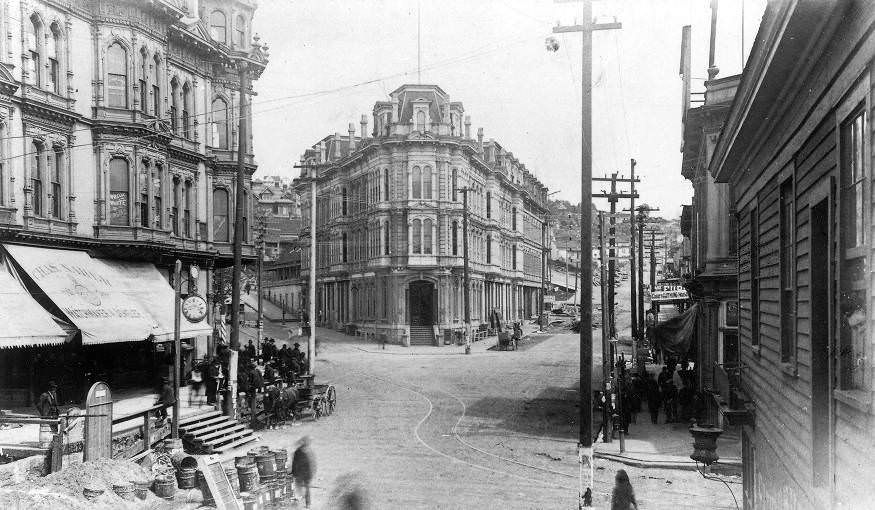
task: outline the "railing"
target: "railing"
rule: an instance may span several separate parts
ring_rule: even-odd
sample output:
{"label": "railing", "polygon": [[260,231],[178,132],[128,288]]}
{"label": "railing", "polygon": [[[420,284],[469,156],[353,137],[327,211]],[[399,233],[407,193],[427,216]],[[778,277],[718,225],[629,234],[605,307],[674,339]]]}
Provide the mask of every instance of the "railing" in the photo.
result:
{"label": "railing", "polygon": [[[173,406],[173,404],[168,404],[160,403],[143,410],[113,419],[111,425],[115,425],[140,418],[142,421],[139,426],[143,439],[143,449],[138,454],[150,449],[152,444],[150,426],[150,416],[159,411]],[[177,420],[180,418],[174,415],[173,419]]]}

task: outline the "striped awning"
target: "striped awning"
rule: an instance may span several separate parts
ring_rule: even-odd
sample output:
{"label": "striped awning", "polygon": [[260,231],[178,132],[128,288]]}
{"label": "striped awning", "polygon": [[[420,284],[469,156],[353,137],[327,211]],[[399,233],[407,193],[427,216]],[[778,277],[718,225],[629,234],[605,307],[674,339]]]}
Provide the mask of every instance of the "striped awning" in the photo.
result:
{"label": "striped awning", "polygon": [[35,346],[58,345],[62,344],[71,337],[41,305],[36,302],[10,271],[4,259],[0,255],[0,348],[28,347]]}

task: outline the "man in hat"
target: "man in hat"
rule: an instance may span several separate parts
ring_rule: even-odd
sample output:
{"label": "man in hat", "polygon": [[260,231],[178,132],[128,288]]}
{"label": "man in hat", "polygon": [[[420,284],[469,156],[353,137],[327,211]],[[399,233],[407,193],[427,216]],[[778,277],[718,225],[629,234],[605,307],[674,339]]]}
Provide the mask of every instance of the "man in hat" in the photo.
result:
{"label": "man in hat", "polygon": [[[173,387],[171,385],[168,377],[162,377],[162,387],[157,404],[164,404],[172,406],[175,402],[175,396]],[[160,421],[165,421],[168,417],[167,408],[163,407],[156,412],[156,418]]]}
{"label": "man in hat", "polygon": [[293,456],[291,471],[297,488],[297,492],[303,496],[305,504],[305,508],[310,508],[311,501],[310,492],[310,486],[316,471],[316,466],[313,454],[310,448],[310,440],[309,436],[304,436],[299,441],[299,445]]}
{"label": "man in hat", "polygon": [[[47,418],[51,419],[58,418],[60,413],[59,410],[57,393],[58,385],[54,380],[48,382],[48,389],[40,395],[37,406],[37,409],[41,418]],[[58,433],[58,428],[57,424],[50,425],[54,433]]]}
{"label": "man in hat", "polygon": [[305,354],[300,350],[300,343],[296,342],[291,352],[293,358],[297,360],[299,364],[302,363],[305,358]]}

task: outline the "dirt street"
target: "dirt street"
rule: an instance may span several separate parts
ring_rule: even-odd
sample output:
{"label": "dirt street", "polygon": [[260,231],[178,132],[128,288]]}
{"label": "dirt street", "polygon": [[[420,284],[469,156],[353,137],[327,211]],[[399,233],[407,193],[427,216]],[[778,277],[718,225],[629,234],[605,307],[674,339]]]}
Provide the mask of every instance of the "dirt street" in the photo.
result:
{"label": "dirt street", "polygon": [[[317,368],[317,383],[333,382],[338,388],[338,408],[332,416],[280,430],[262,432],[265,445],[292,447],[301,435],[311,435],[318,466],[313,508],[323,508],[337,476],[356,471],[366,479],[375,508],[532,509],[576,508],[578,482],[577,441],[578,335],[560,332],[525,350],[514,352],[487,351],[466,356],[449,346],[446,355],[385,354],[364,351],[362,345],[343,338],[322,340]],[[596,459],[595,508],[606,508],[617,468],[627,469],[643,509],[670,508],[736,508],[728,491],[721,483],[703,480],[697,472],[634,468]]]}

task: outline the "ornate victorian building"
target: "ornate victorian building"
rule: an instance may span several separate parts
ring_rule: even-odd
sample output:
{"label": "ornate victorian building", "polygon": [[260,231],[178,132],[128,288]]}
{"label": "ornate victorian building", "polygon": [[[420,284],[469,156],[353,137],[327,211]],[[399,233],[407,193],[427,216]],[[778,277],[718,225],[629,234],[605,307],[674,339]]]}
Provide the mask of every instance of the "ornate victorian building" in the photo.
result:
{"label": "ornate victorian building", "polygon": [[[75,259],[86,253],[94,268],[61,267],[60,272],[98,273],[100,264],[114,265],[123,279],[125,264],[161,274],[167,284],[175,260],[202,268],[198,276],[185,278],[183,292],[210,292],[212,268],[230,265],[232,257],[238,110],[242,69],[256,80],[266,66],[267,48],[252,40],[251,24],[256,5],[253,0],[63,0],[0,0],[0,23],[6,36],[0,39],[0,239],[7,268],[18,273],[23,287],[62,324],[70,336],[64,341],[15,339],[21,349],[3,351],[0,361],[3,387],[39,386],[43,381],[28,380],[15,367],[21,359],[54,358],[57,352],[33,346],[60,343],[53,349],[71,351],[83,363],[117,360],[99,370],[122,370],[120,358],[150,357],[156,350],[151,342],[167,336],[157,329],[141,337],[126,328],[126,315],[105,310],[107,322],[115,321],[117,337],[96,335],[80,325],[35,273],[31,261],[16,256],[17,247],[27,245],[51,263]],[[202,325],[189,332],[191,347],[199,357],[205,354],[210,328]],[[246,188],[256,167],[249,143]],[[249,233],[243,256],[251,258],[254,252]],[[154,311],[140,309],[143,314],[159,322]],[[108,271],[103,280],[112,288],[113,278]]]}
{"label": "ornate victorian building", "polygon": [[[517,159],[494,140],[484,141],[482,128],[472,140],[469,121],[460,102],[453,102],[441,88],[433,85],[404,85],[390,94],[390,100],[376,103],[373,112],[373,131],[368,135],[368,117],[362,115],[360,137],[351,123],[347,135],[329,135],[303,154],[301,177],[294,182],[301,197],[304,226],[302,238],[310,237],[311,179],[317,179],[317,319],[333,327],[349,327],[387,334],[397,342],[439,344],[449,337],[449,332],[463,329],[463,193],[467,193],[471,316],[473,325],[485,327],[493,310],[500,312],[504,320],[527,318],[539,311],[547,189]],[[302,261],[302,277],[305,282],[311,268],[307,249]]]}

